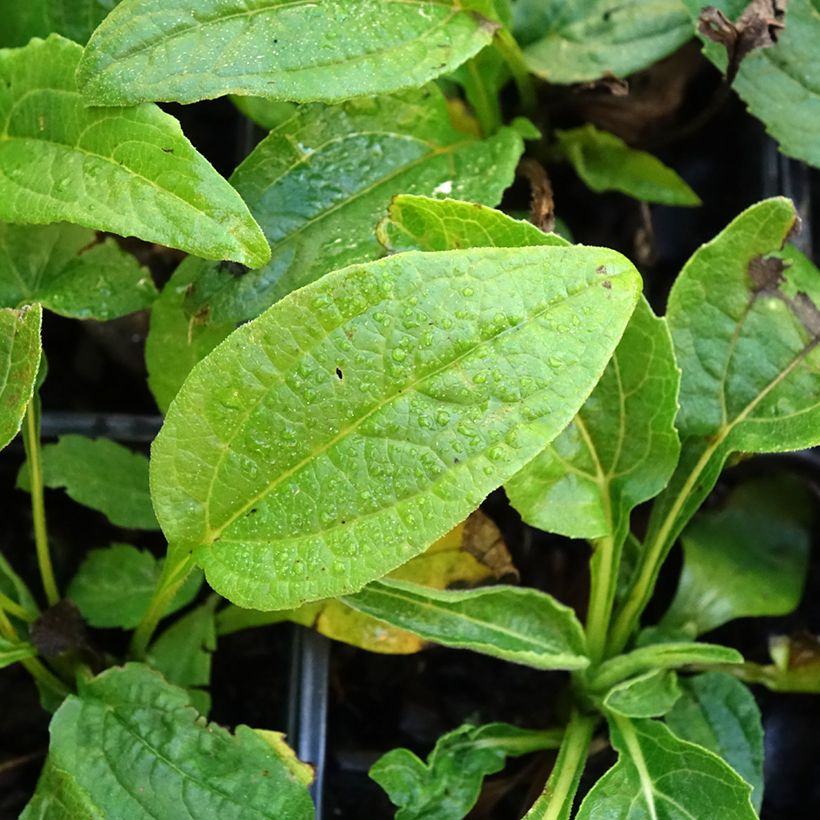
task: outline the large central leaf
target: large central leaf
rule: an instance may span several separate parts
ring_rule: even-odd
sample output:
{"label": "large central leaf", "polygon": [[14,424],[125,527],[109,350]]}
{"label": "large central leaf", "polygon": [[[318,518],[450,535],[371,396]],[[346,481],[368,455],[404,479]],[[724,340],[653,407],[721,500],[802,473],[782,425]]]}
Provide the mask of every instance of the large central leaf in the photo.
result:
{"label": "large central leaf", "polygon": [[638,298],[639,276],[632,266],[616,252],[594,248],[539,247],[403,254],[332,273],[278,302],[258,319],[240,328],[194,369],[172,405],[152,452],[152,494],[160,522],[172,546],[192,549],[216,590],[241,606],[272,610],[354,591],[417,554],[459,522],[563,429],[593,388],[620,337]]}
{"label": "large central leaf", "polygon": [[174,0],[124,0],[92,36],[77,78],[94,104],[123,105],[152,100],[194,101],[232,93],[301,101],[333,101],[415,87],[452,70],[488,44],[497,25],[449,0]]}

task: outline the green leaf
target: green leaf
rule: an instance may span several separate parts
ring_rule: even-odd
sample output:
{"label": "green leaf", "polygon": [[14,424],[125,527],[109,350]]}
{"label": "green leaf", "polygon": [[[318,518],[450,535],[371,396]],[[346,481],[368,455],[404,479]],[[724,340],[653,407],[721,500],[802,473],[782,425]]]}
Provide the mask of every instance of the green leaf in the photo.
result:
{"label": "green leaf", "polygon": [[655,496],[665,486],[676,465],[680,447],[675,429],[679,375],[666,322],[655,316],[645,299],[641,299],[600,381],[571,424],[550,445],[504,486],[513,507],[533,526],[570,537],[593,538],[612,536],[622,542],[628,529],[630,512],[636,505]]}
{"label": "green leaf", "polygon": [[741,663],[744,657],[735,649],[714,644],[681,641],[655,644],[640,647],[625,654],[619,655],[599,665],[590,677],[589,688],[595,691],[605,691],[620,682],[648,671],[663,669],[674,669],[696,664]]}
{"label": "green leaf", "polygon": [[153,105],[124,109],[89,108],[76,87],[75,71],[83,50],[79,45],[54,34],[44,41],[36,39],[24,48],[0,50],[0,113],[5,124],[0,139],[0,221],[33,224],[65,221],[179,248],[206,258],[231,259],[256,267],[269,259],[267,242],[239,196],[184,137],[176,120]]}
{"label": "green leaf", "polygon": [[[145,456],[108,439],[91,439],[76,435],[61,436],[57,443],[44,446],[41,453],[44,485],[51,488],[64,488],[70,497],[79,503],[103,513],[113,524],[126,528],[151,530],[159,528],[152,507],[148,483],[148,461]],[[17,487],[29,491],[28,466],[24,464],[18,476]]]}
{"label": "green leaf", "polygon": [[531,71],[548,82],[562,84],[591,81],[609,74],[622,77],[647,67],[671,53],[693,36],[692,25],[681,0],[578,0],[569,4],[563,0],[519,0],[514,6],[514,31],[519,42],[525,47],[524,53]]}
{"label": "green leaf", "polygon": [[439,200],[417,195],[399,194],[390,203],[387,217],[378,225],[376,237],[389,252],[398,252],[411,250],[436,251],[484,247],[564,246],[570,244],[556,234],[547,234],[530,223],[512,218],[497,210],[473,203],[447,199]]}
{"label": "green leaf", "polygon": [[81,44],[85,44],[93,31],[117,3],[119,0],[25,0],[25,2],[10,2],[3,7],[3,27],[0,31],[0,47],[25,46],[32,37],[46,37],[52,33],[58,33]]}
{"label": "green leaf", "polygon": [[[234,333],[194,369],[175,400],[151,452],[152,490],[159,519],[170,544],[192,548],[211,585],[235,604],[255,609],[280,609],[357,590],[423,551],[476,508],[483,498],[527,462],[568,423],[599,377],[638,299],[639,277],[630,263],[613,251],[591,248],[542,247],[514,250],[490,248],[433,254],[409,253],[335,272],[295,292]],[[607,278],[596,270],[607,265]]]}
{"label": "green leaf", "polygon": [[197,716],[185,691],[167,683],[159,674],[139,663],[107,670],[90,681],[79,683],[78,694],[69,696],[52,719],[50,727],[51,741],[46,771],[20,820],[87,817],[126,820],[179,817],[181,810],[190,817],[250,820],[308,820],[314,816],[309,794],[281,760],[274,748],[248,726],[238,726],[234,734]]}
{"label": "green leaf", "polygon": [[209,601],[181,618],[163,632],[148,650],[147,659],[150,664],[164,675],[169,682],[187,689],[192,703],[200,714],[207,714],[210,709],[210,694],[202,688],[210,686],[211,670],[211,657],[216,648],[216,635],[214,613],[217,598]]}
{"label": "green leaf", "polygon": [[603,698],[603,706],[609,711],[625,717],[636,718],[644,718],[659,717],[669,712],[681,695],[681,690],[678,684],[678,677],[672,670],[652,670],[614,686]]}
{"label": "green leaf", "polygon": [[393,803],[399,808],[395,815],[396,820],[421,820],[428,817],[437,820],[462,820],[477,801],[484,776],[502,771],[507,756],[517,756],[539,750],[559,748],[562,732],[526,730],[502,722],[476,727],[467,723],[439,738],[426,763],[410,751],[402,748],[394,749],[382,756],[370,769],[369,774],[387,793]]}
{"label": "green leaf", "polygon": [[11,641],[4,637],[0,637],[0,669],[11,665],[18,661],[35,656],[37,652],[34,646],[28,643]]}
{"label": "green leaf", "polygon": [[515,168],[523,149],[523,140],[513,128],[504,128],[484,141],[456,130],[450,122],[446,101],[440,91],[433,86],[419,91],[331,106],[312,105],[297,109],[293,116],[271,131],[230,177],[268,237],[272,254],[270,262],[258,271],[246,272],[229,265],[203,264],[186,302],[190,314],[205,315],[211,322],[238,322],[254,318],[275,301],[333,269],[379,257],[384,253],[373,233],[394,195],[401,193],[434,194],[440,192],[495,205],[514,178]]}
{"label": "green leaf", "polygon": [[263,129],[269,131],[277,127],[293,116],[297,108],[294,103],[271,100],[262,97],[244,96],[232,96],[231,100],[239,111]]}
{"label": "green leaf", "polygon": [[750,788],[723,760],[701,746],[678,739],[664,724],[650,720],[629,720],[616,715],[610,723],[612,744],[619,753],[619,760],[595,785],[587,795],[578,812],[576,820],[666,818],[670,820],[687,820],[691,818],[720,818],[724,820],[754,820],[757,816],[749,798]]}
{"label": "green leaf", "polygon": [[589,663],[583,630],[573,611],[550,596],[533,589],[499,585],[464,591],[438,590],[402,581],[385,580],[372,583],[356,594],[342,599],[349,606],[396,627],[449,647],[467,649],[539,669],[584,669]]}
{"label": "green leaf", "polygon": [[811,523],[814,500],[804,483],[787,474],[748,482],[735,489],[721,510],[699,513],[683,533],[684,565],[675,598],[660,625],[666,629],[687,629],[693,636],[709,631],[735,618],[757,616],[773,616],[789,614],[799,604],[804,584],[811,540]]}
{"label": "green leaf", "polygon": [[96,105],[126,105],[155,100],[189,102],[232,94],[260,96],[280,100],[333,102],[416,87],[452,70],[489,43],[498,25],[450,0],[408,0],[386,3],[375,0],[334,0],[320,3],[282,0],[255,0],[251,3],[219,0],[177,0],[170,7],[165,0],[125,0],[105,21],[90,40],[78,72],[78,81],[89,102]]}
{"label": "green leaf", "polygon": [[649,153],[632,148],[617,136],[588,124],[581,127],[564,131],[556,129],[555,133],[562,156],[568,160],[584,183],[595,192],[619,191],[641,201],[682,206],[693,206],[701,204],[700,198],[678,174]]}
{"label": "green leaf", "polygon": [[38,606],[28,587],[0,552],[0,592],[22,607],[33,621],[39,613]]}
{"label": "green leaf", "polygon": [[94,232],[76,225],[64,224],[37,226],[0,223],[0,305],[14,307],[27,303],[38,302],[56,313],[73,318],[107,320],[147,308],[157,294],[150,272],[141,266],[132,255],[120,249],[116,242],[109,238],[99,243]]}
{"label": "green leaf", "polygon": [[752,802],[756,810],[760,810],[763,791],[763,731],[760,712],[754,697],[747,687],[727,674],[711,672],[696,676],[682,682],[683,694],[665,719],[672,731],[680,738],[708,749],[723,759],[748,783],[753,787]]}
{"label": "green leaf", "polygon": [[[128,629],[135,628],[142,619],[161,575],[162,564],[148,552],[126,544],[113,544],[109,547],[90,551],[69,584],[66,594],[77,606],[85,619],[91,626],[104,628],[117,627]],[[197,593],[202,581],[201,573],[195,571],[186,581],[168,608],[166,615],[171,614],[191,602]]]}
{"label": "green leaf", "polygon": [[41,358],[41,338],[42,308],[38,305],[18,309],[0,308],[0,448],[5,447],[15,436],[20,429],[27,407],[32,398]]}
{"label": "green leaf", "polygon": [[[778,142],[783,153],[805,160],[815,166],[820,166],[820,147],[814,135],[820,127],[820,69],[815,58],[820,29],[817,0],[791,0],[780,5],[786,9],[785,28],[778,32],[777,43],[769,48],[755,48],[744,57],[732,85],[752,114],[762,120],[767,130]],[[704,54],[723,71],[727,68],[726,48],[710,42],[704,48]],[[718,0],[710,4],[725,11],[731,20],[748,4]],[[685,0],[693,19],[697,18],[704,4],[699,0]]]}

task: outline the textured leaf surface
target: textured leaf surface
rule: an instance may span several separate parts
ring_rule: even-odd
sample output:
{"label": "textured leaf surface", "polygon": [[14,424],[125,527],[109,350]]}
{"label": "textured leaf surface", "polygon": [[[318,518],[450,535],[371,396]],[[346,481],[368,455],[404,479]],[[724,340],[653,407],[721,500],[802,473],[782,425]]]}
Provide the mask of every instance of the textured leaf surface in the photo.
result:
{"label": "textured leaf surface", "polygon": [[681,696],[681,692],[676,673],[669,670],[653,670],[616,685],[604,697],[603,704],[606,709],[625,717],[638,718],[658,717],[667,713]]}
{"label": "textured leaf surface", "polygon": [[93,35],[77,75],[86,98],[97,105],[126,105],[155,100],[190,102],[231,94],[254,95],[282,100],[330,102],[417,87],[452,70],[489,43],[496,25],[448,0],[324,0],[320,3],[292,0],[177,0],[171,6],[164,0],[125,0]]}
{"label": "textured leaf surface", "polygon": [[[814,136],[820,127],[820,69],[816,57],[818,39],[820,35],[820,2],[816,0],[791,0],[781,4],[786,9],[785,28],[778,33],[777,43],[771,47],[754,49],[744,57],[732,85],[753,115],[762,120],[768,131],[778,142],[783,153],[805,160],[815,166],[820,166],[820,147]],[[725,49],[715,43],[707,43],[703,53],[722,70],[726,70],[727,58]],[[748,3],[718,0],[711,4],[726,12],[730,19],[735,19]],[[697,18],[703,6],[700,0],[684,0],[693,18]]]}
{"label": "textured leaf surface", "polygon": [[114,240],[108,239],[98,243],[94,232],[76,225],[64,224],[37,226],[0,223],[0,305],[14,307],[27,303],[38,302],[52,311],[71,318],[108,320],[146,308],[156,296],[156,289],[148,270],[141,267],[133,256],[120,249]]}
{"label": "textured leaf surface", "polygon": [[503,128],[484,141],[456,130],[451,123],[445,99],[434,86],[419,91],[331,106],[312,105],[301,108],[268,135],[233,173],[231,180],[264,230],[271,247],[271,261],[258,271],[245,272],[229,265],[203,264],[187,302],[188,311],[215,322],[240,321],[254,318],[278,299],[333,269],[383,256],[373,230],[382,217],[393,195],[404,193],[432,195],[437,192],[494,205],[512,180],[524,143],[514,128]]}
{"label": "textured leaf surface", "polygon": [[621,541],[627,531],[631,509],[662,491],[676,465],[680,446],[674,424],[677,408],[679,376],[666,323],[655,316],[645,300],[641,299],[600,381],[571,424],[550,445],[505,485],[511,503],[527,522],[543,530],[580,538],[615,536]]}
{"label": "textured leaf surface", "polygon": [[89,108],[76,86],[75,71],[83,49],[78,45],[54,34],[45,41],[36,39],[24,48],[0,50],[0,119],[4,123],[0,141],[0,221],[35,224],[65,221],[179,248],[206,258],[229,259],[256,266],[264,264],[270,256],[266,241],[239,196],[183,136],[176,120],[153,105],[124,109]]}
{"label": "textured leaf surface", "polygon": [[14,642],[0,636],[0,669],[10,665],[16,662],[36,655],[36,649],[31,644],[24,642]]}
{"label": "textured leaf surface", "polygon": [[371,616],[435,642],[451,647],[468,649],[539,669],[583,669],[589,664],[583,630],[573,611],[550,596],[535,590],[501,585],[463,591],[436,590],[402,581],[375,581],[355,595],[343,597],[345,603]]}
{"label": "textured leaf surface", "polygon": [[396,820],[421,820],[426,817],[441,820],[462,820],[477,801],[484,776],[502,771],[507,756],[515,756],[544,749],[558,748],[562,732],[525,730],[508,724],[494,723],[478,727],[466,724],[442,736],[425,762],[407,749],[394,749],[384,755],[371,767],[369,774],[387,793],[393,803],[399,808],[395,816]]}
{"label": "textured leaf surface", "polygon": [[172,405],[152,450],[152,491],[160,521],[171,544],[190,546],[213,587],[240,606],[276,610],[354,591],[418,554],[474,510],[483,498],[531,458],[567,424],[598,379],[638,298],[639,278],[630,264],[614,252],[600,249],[550,247],[405,254],[332,273],[280,301],[258,319],[241,327],[194,369]]}
{"label": "textured leaf surface", "polygon": [[119,0],[26,0],[22,2],[10,2],[4,5],[3,10],[4,15],[3,26],[0,30],[0,47],[10,47],[25,46],[32,37],[46,37],[52,33],[58,33],[80,44],[85,44],[93,31],[116,4]]}
{"label": "textured leaf surface", "polygon": [[723,820],[754,820],[757,816],[749,798],[750,788],[723,760],[702,747],[679,739],[662,723],[649,720],[631,720],[616,717],[610,724],[612,744],[619,753],[619,760],[595,785],[584,800],[577,815],[577,820],[643,820],[647,818],[662,818],[666,820],[719,817]]}
{"label": "textured leaf surface", "polygon": [[619,191],[642,201],[671,205],[692,206],[701,204],[699,197],[677,173],[650,154],[630,147],[619,137],[588,124],[582,127],[564,131],[557,129],[555,133],[561,152],[587,186],[596,192]]}
{"label": "textured leaf surface", "polygon": [[[162,564],[148,552],[126,544],[114,544],[109,547],[90,551],[68,586],[67,595],[77,606],[87,622],[94,627],[119,627],[130,630],[137,626],[144,614],[160,577]],[[190,603],[197,593],[202,581],[201,573],[195,571],[188,579],[172,602],[165,614],[170,614]]]}
{"label": "textured leaf surface", "polygon": [[699,513],[683,533],[684,565],[675,597],[660,625],[667,629],[685,628],[695,635],[709,631],[735,618],[744,617],[785,615],[794,610],[800,601],[805,580],[811,539],[810,534],[814,500],[803,482],[788,475],[750,481],[734,490],[722,510]]}
{"label": "textured leaf surface", "polygon": [[[90,439],[77,435],[61,436],[58,442],[42,448],[43,481],[46,487],[64,488],[70,497],[79,503],[103,513],[114,524],[121,527],[137,529],[158,529],[152,506],[148,482],[148,461],[145,456],[108,439]],[[24,465],[18,477],[18,488],[29,490],[28,467]]]}
{"label": "textured leaf surface", "polygon": [[756,811],[761,809],[763,786],[763,730],[760,711],[753,695],[745,685],[725,673],[711,672],[692,677],[682,683],[683,695],[666,718],[666,723],[679,738],[698,744],[720,756],[753,788],[752,801]]}
{"label": "textured leaf surface", "polygon": [[693,30],[684,5],[678,0],[581,0],[569,3],[562,0],[520,0],[514,6],[514,31],[518,40],[525,46],[525,56],[531,71],[551,83],[570,83],[590,81],[608,74],[622,77],[644,68],[668,55],[692,37]]}
{"label": "textured leaf surface", "polygon": [[42,308],[38,305],[17,310],[5,308],[0,309],[0,448],[5,447],[18,432],[33,392],[41,357],[41,338]]}
{"label": "textured leaf surface", "polygon": [[79,686],[78,695],[69,696],[54,716],[50,726],[51,740],[46,772],[22,818],[86,817],[125,820],[187,816],[231,820],[308,820],[314,814],[306,789],[291,773],[271,745],[247,726],[238,726],[235,735],[198,717],[185,691],[167,683],[159,674],[140,664],[114,668]]}

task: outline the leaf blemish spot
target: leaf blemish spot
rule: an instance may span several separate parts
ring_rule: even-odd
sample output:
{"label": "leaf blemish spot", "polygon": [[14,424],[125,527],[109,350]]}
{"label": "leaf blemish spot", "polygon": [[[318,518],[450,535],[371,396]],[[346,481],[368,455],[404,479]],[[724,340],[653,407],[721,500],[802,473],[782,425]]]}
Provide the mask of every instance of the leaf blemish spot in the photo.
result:
{"label": "leaf blemish spot", "polygon": [[602,286],[606,289],[610,290],[612,286],[610,280],[605,280],[602,282]]}

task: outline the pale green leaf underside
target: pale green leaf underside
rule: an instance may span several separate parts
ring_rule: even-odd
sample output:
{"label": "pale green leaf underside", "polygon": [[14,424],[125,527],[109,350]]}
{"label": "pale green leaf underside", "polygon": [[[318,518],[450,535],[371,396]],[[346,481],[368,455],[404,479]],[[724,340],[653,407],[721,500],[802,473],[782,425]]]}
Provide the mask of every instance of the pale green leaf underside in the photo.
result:
{"label": "pale green leaf underside", "polygon": [[41,356],[41,336],[42,308],[38,305],[17,310],[5,308],[0,309],[0,448],[5,447],[18,432],[27,407],[32,396]]}
{"label": "pale green leaf underside", "polygon": [[616,685],[604,696],[603,705],[607,710],[626,717],[637,718],[659,717],[667,713],[681,696],[676,672],[666,669],[650,671]]}
{"label": "pale green leaf underside", "polygon": [[164,0],[124,0],[92,36],[77,77],[87,98],[96,105],[125,105],[154,100],[189,102],[231,94],[252,95],[282,100],[331,102],[416,87],[452,70],[490,43],[495,25],[447,0],[290,0],[178,0],[170,5]]}
{"label": "pale green leaf underside", "polygon": [[607,74],[623,77],[646,67],[668,55],[692,37],[693,31],[686,9],[679,0],[576,0],[570,3],[563,0],[519,0],[514,7],[514,32],[525,48],[525,57],[531,71],[549,82],[563,84],[595,80]]}
{"label": "pale green leaf underside", "polygon": [[724,673],[709,672],[685,680],[682,684],[683,694],[665,719],[670,728],[679,738],[703,746],[721,757],[748,783],[753,786],[752,802],[756,810],[760,811],[763,787],[764,736],[760,711],[752,693],[743,683]]}
{"label": "pale green leaf underside", "polygon": [[629,512],[640,502],[653,497],[666,485],[678,459],[679,444],[675,428],[679,376],[666,323],[655,316],[645,300],[641,299],[603,376],[572,423],[550,445],[505,485],[511,503],[527,522],[543,530],[586,539],[613,535],[627,524]]}
{"label": "pale green leaf underside", "polygon": [[173,404],[152,450],[152,492],[158,516],[170,543],[192,547],[212,586],[238,605],[260,609],[280,609],[357,590],[419,553],[472,512],[483,498],[543,448],[570,420],[597,381],[635,305],[640,285],[636,270],[616,252],[594,248],[547,247],[402,254],[333,273],[283,299],[256,320],[239,328],[192,371]]}
{"label": "pale green leaf underside", "polygon": [[0,223],[0,306],[14,307],[24,303],[38,302],[52,311],[71,318],[105,320],[116,318],[148,307],[156,296],[156,290],[148,270],[141,267],[133,256],[124,251],[110,238],[98,243],[94,231],[66,223],[41,226]]}
{"label": "pale green leaf underside", "polygon": [[263,265],[270,256],[266,241],[237,193],[188,142],[175,119],[152,104],[127,109],[89,108],[76,86],[75,71],[83,50],[79,45],[54,34],[44,41],[36,39],[24,48],[0,50],[0,220],[33,225],[64,221],[175,247],[211,259],[233,259],[252,266]]}
{"label": "pale green leaf underside", "polygon": [[264,231],[271,247],[271,260],[257,271],[241,272],[224,265],[202,264],[186,304],[190,313],[200,315],[206,310],[210,322],[244,321],[255,317],[277,300],[330,270],[377,258],[385,253],[373,233],[394,195],[401,193],[433,195],[444,192],[460,198],[495,205],[514,178],[515,168],[524,146],[517,131],[505,127],[483,141],[457,131],[451,123],[445,98],[434,85],[421,90],[332,106],[315,105],[303,107],[271,132],[237,168],[230,178]]}
{"label": "pale green leaf underside", "polygon": [[720,818],[724,820],[754,820],[757,816],[749,798],[750,787],[718,756],[700,746],[678,739],[662,722],[647,720],[630,720],[616,716],[610,723],[611,740],[619,755],[618,761],[595,785],[584,800],[575,820],[692,820],[704,818]]}
{"label": "pale green leaf underside", "polygon": [[235,735],[198,717],[185,691],[169,684],[157,673],[138,663],[108,670],[86,684],[81,682],[78,695],[70,695],[54,716],[50,726],[51,740],[46,772],[22,818],[116,818],[122,820],[187,817],[227,820],[308,820],[315,815],[307,792],[264,739],[247,726],[238,726]]}
{"label": "pale green leaf underside", "polygon": [[[57,443],[44,446],[42,450],[43,481],[46,487],[65,488],[69,496],[79,503],[101,512],[115,525],[135,529],[158,529],[153,511],[148,484],[148,463],[145,456],[108,439],[90,439],[77,435],[61,436]],[[29,489],[28,469],[25,464],[18,478],[18,486],[22,489]]]}
{"label": "pale green leaf underside", "polygon": [[649,153],[632,148],[617,136],[589,125],[565,131],[557,130],[555,134],[560,150],[587,186],[595,192],[619,191],[642,201],[671,205],[688,206],[700,205],[700,199],[687,183],[673,170]]}
{"label": "pale green leaf underside", "polygon": [[675,598],[660,625],[665,629],[685,629],[696,635],[709,631],[733,619],[742,617],[786,615],[798,606],[803,591],[810,547],[811,513],[814,503],[810,492],[802,481],[793,476],[779,475],[748,482],[735,489],[722,510],[699,513],[683,534],[684,564]]}
{"label": "pale green leaf underside", "polygon": [[465,591],[439,590],[396,580],[372,582],[357,594],[343,598],[345,603],[357,610],[428,640],[455,648],[467,649],[539,669],[583,669],[589,664],[583,630],[573,611],[546,594],[530,589],[500,585]]}
{"label": "pale green leaf underside", "polygon": [[[126,544],[114,544],[109,547],[90,551],[67,587],[66,595],[78,606],[84,618],[91,626],[104,628],[117,627],[128,629],[136,627],[144,615],[159,580],[162,568],[161,563],[148,552]],[[166,611],[167,616],[191,602],[197,593],[202,580],[201,574],[197,571],[188,578]]]}

